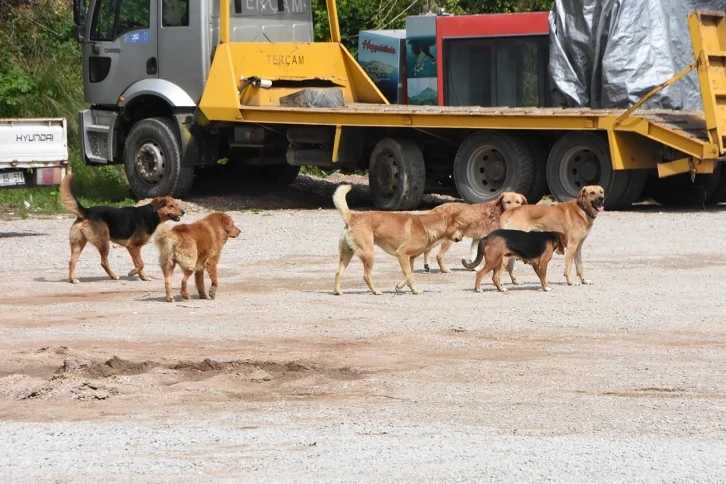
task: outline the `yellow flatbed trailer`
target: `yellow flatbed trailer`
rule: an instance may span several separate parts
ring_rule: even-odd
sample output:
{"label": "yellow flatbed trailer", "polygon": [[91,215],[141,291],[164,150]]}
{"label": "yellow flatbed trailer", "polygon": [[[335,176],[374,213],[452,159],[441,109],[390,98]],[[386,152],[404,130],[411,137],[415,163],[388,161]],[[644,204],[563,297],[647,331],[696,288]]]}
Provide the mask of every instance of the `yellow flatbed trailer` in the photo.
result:
{"label": "yellow flatbed trailer", "polygon": [[[380,209],[399,210],[416,208],[424,191],[435,192],[437,187],[426,179],[432,172],[445,173],[447,168],[460,196],[470,203],[492,200],[504,191],[518,191],[538,200],[547,191],[560,200],[572,199],[584,184],[601,184],[606,190],[606,208],[627,208],[642,194],[647,178],[689,178],[689,183],[665,184],[664,200],[693,200],[678,193],[693,194],[710,182],[710,194],[701,198],[726,202],[726,175],[721,177],[719,159],[725,155],[723,137],[726,133],[726,20],[724,12],[698,11],[688,14],[695,60],[693,64],[651,91],[630,109],[457,107],[390,105],[341,43],[335,0],[327,0],[332,43],[251,43],[229,42],[229,2],[220,1],[220,40],[199,107],[198,122],[203,125],[245,124],[286,131],[293,145],[296,139],[289,134],[300,127],[332,133],[331,146],[316,152],[322,157],[329,157],[330,166],[348,161],[351,144],[370,146],[369,178],[373,200]],[[697,69],[704,107],[704,112],[639,109],[642,104],[655,93],[692,71]],[[306,94],[311,98],[335,90],[341,97],[340,105],[325,107],[284,105],[291,96]],[[421,140],[449,149],[450,156],[426,158]],[[316,136],[305,130],[307,138],[316,141]],[[271,80],[269,84],[253,82],[262,79]]]}

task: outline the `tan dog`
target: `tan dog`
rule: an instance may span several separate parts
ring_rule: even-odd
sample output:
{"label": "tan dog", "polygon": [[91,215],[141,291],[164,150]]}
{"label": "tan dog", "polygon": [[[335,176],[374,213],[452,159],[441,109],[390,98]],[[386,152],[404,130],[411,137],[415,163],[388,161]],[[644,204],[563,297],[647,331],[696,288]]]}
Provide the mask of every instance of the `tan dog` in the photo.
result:
{"label": "tan dog", "polygon": [[83,207],[72,192],[72,183],[73,175],[69,174],[62,181],[59,192],[59,199],[63,206],[78,217],[70,229],[71,257],[69,263],[69,281],[75,284],[79,282],[75,275],[75,267],[82,251],[89,242],[98,249],[101,256],[101,265],[112,280],[117,280],[118,276],[111,270],[108,259],[111,242],[125,247],[131,256],[135,268],[127,276],[132,277],[138,274],[141,280],[150,280],[143,272],[144,265],[141,255],[141,247],[147,243],[158,226],[168,220],[179,221],[185,212],[179,206],[176,200],[170,197],[156,197],[149,204],[138,207],[126,207],[118,208],[105,206]]}
{"label": "tan dog", "polygon": [[[459,211],[458,218],[463,228],[463,236],[472,238],[470,259],[475,258],[479,240],[493,231],[499,228],[501,214],[508,209],[527,204],[526,196],[513,192],[505,192],[495,200],[487,203],[471,204],[456,202],[446,203],[434,208],[431,212],[435,213],[453,210]],[[436,257],[441,273],[451,272],[444,262],[444,256],[454,241],[450,240],[444,240]],[[429,272],[429,249],[424,254],[424,271]]]}
{"label": "tan dog", "polygon": [[341,295],[340,282],[344,271],[349,264],[354,254],[360,258],[364,267],[364,279],[371,292],[376,295],[382,294],[374,286],[371,275],[374,258],[374,245],[378,246],[398,259],[404,278],[395,288],[397,292],[407,285],[414,294],[422,294],[414,285],[413,264],[415,258],[447,238],[458,242],[463,235],[456,218],[458,212],[454,210],[437,213],[429,213],[420,215],[401,212],[372,211],[355,213],[350,211],[346,201],[346,195],[351,189],[350,184],[337,187],[333,197],[334,204],[344,221],[346,226],[341,235],[339,244],[340,262],[335,277],[334,294]]}
{"label": "tan dog", "polygon": [[[172,274],[177,263],[183,269],[183,277],[181,287],[181,294],[184,300],[189,299],[189,293],[187,289],[187,282],[190,276],[194,274],[197,289],[200,299],[214,298],[218,287],[217,272],[217,267],[223,247],[229,238],[236,238],[240,233],[240,229],[236,227],[231,217],[223,213],[213,213],[191,224],[179,224],[170,229],[165,227],[158,231],[154,241],[160,252],[159,261],[164,277],[167,302],[172,302],[171,288]],[[204,285],[204,272],[206,268],[212,282],[208,297]]]}
{"label": "tan dog", "polygon": [[[585,279],[582,261],[582,247],[592,228],[597,215],[604,210],[604,189],[596,184],[582,187],[576,199],[551,206],[535,205],[518,207],[504,212],[501,218],[500,226],[504,229],[516,229],[526,231],[549,231],[556,232],[566,235],[567,242],[565,269],[564,274],[569,285],[573,285],[570,275],[573,260],[575,261],[577,274],[583,284],[593,284],[590,280]],[[514,272],[514,259],[510,259],[506,266],[513,284],[518,284]]]}
{"label": "tan dog", "polygon": [[473,269],[485,259],[485,266],[477,273],[475,283],[475,292],[481,292],[481,281],[484,275],[493,270],[492,281],[500,292],[508,291],[501,285],[501,274],[504,259],[519,259],[532,266],[540,280],[543,291],[551,291],[546,282],[547,267],[555,251],[563,255],[567,243],[566,236],[553,232],[526,232],[518,230],[499,229],[492,232],[478,242],[478,250],[475,259],[469,264],[464,258],[461,263],[468,269]]}

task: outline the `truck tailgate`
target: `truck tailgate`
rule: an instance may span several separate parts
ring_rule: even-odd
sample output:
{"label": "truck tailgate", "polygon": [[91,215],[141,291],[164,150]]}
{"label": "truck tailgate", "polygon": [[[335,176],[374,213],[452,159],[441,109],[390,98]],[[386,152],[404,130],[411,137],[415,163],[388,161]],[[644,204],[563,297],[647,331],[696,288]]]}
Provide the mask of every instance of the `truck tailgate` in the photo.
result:
{"label": "truck tailgate", "polygon": [[25,119],[0,119],[0,169],[7,168],[26,168],[58,165],[68,160],[68,153],[66,120],[62,118],[56,118],[38,119],[29,118]]}

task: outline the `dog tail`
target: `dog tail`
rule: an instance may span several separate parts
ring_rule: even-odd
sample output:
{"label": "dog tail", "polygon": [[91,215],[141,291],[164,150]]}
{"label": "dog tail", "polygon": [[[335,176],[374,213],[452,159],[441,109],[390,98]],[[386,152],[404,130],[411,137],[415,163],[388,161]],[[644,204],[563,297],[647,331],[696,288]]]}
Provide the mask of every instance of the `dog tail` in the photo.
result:
{"label": "dog tail", "polygon": [[72,173],[65,176],[61,183],[59,191],[59,199],[64,208],[78,217],[82,219],[86,217],[87,212],[86,208],[82,206],[75,196],[72,191],[72,183],[73,175]]}
{"label": "dog tail", "polygon": [[174,251],[178,240],[176,235],[168,225],[162,224],[157,229],[155,233],[154,241],[159,251],[159,264],[162,266],[172,263]]}
{"label": "dog tail", "polygon": [[478,244],[477,253],[476,257],[474,261],[469,262],[464,258],[462,258],[462,262],[463,266],[467,269],[473,269],[477,267],[482,261],[484,257],[485,248],[488,241],[488,236],[481,239]]}
{"label": "dog tail", "polygon": [[346,194],[351,191],[352,187],[351,185],[340,185],[336,190],[333,196],[333,201],[334,205],[339,212],[345,223],[348,225],[352,214],[347,204],[346,199]]}

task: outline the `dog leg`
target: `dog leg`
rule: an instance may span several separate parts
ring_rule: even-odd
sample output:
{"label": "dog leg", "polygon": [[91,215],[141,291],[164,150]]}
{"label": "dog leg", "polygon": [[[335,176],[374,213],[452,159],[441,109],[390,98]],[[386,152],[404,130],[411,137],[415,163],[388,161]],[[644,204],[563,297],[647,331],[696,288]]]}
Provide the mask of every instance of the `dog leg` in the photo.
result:
{"label": "dog leg", "polygon": [[577,248],[575,255],[576,272],[578,277],[581,279],[583,285],[590,285],[594,283],[590,280],[586,279],[584,276],[584,267],[582,261],[582,248],[584,244],[584,240],[580,242]]}
{"label": "dog leg", "polygon": [[164,278],[165,289],[166,297],[166,302],[173,302],[172,291],[172,276],[175,265],[172,261],[171,263],[166,263],[161,266],[162,271]]}
{"label": "dog leg", "polygon": [[[200,299],[208,299],[210,296],[208,296],[205,289],[204,276],[204,270],[196,270],[195,273],[195,282],[196,286]],[[210,294],[211,295],[211,291]]]}
{"label": "dog leg", "polygon": [[183,278],[181,284],[181,295],[184,300],[189,300],[190,298],[187,285],[189,279],[194,272],[194,271],[183,269]]}
{"label": "dog leg", "polygon": [[117,280],[120,278],[111,270],[108,258],[110,251],[110,242],[102,242],[98,248],[101,255],[101,264],[104,269],[111,279]]}
{"label": "dog leg", "polygon": [[354,254],[354,252],[343,238],[341,238],[339,246],[340,260],[338,269],[335,275],[334,292],[333,290],[334,295],[338,295],[342,294],[340,287],[340,283],[342,278],[342,274],[349,264]]}
{"label": "dog leg", "polygon": [[547,270],[548,264],[553,254],[544,253],[540,259],[538,264],[532,264],[535,271],[540,280],[542,289],[543,291],[548,292],[552,289],[548,287],[546,278],[547,276]]}
{"label": "dog leg", "polygon": [[[215,258],[211,258],[206,261],[205,265],[211,281],[211,286],[209,292],[209,296],[211,299],[215,299],[218,287],[217,270],[217,262]],[[202,282],[203,285],[203,279]],[[201,292],[200,295],[201,298]]]}
{"label": "dog leg", "polygon": [[431,249],[424,251],[424,271],[428,273],[429,271],[430,273],[429,259],[429,255],[431,251]]}
{"label": "dog leg", "polygon": [[404,279],[395,287],[396,292],[399,292],[403,287],[407,285],[411,290],[413,294],[419,295],[423,293],[415,287],[413,275],[412,270],[413,260],[410,256],[399,254],[398,258],[402,271],[404,275]]}
{"label": "dog leg", "polygon": [[572,244],[568,244],[568,247],[566,248],[565,261],[565,268],[564,275],[566,279],[568,285],[579,285],[579,283],[575,283],[570,277],[572,265],[572,263],[576,255],[577,245]]}
{"label": "dog leg", "polygon": [[128,273],[128,277],[131,278],[138,274],[142,281],[148,281],[151,279],[145,275],[143,271],[144,267],[143,260],[141,256],[141,248],[137,246],[128,246],[127,249],[131,256],[135,268]]}
{"label": "dog leg", "polygon": [[436,257],[441,273],[447,273],[451,272],[449,268],[446,265],[444,261],[444,257],[446,253],[449,249],[454,241],[446,239],[441,246],[438,252]]}
{"label": "dog leg", "polygon": [[363,278],[370,290],[374,295],[381,295],[382,293],[376,289],[373,283],[372,276],[372,271],[373,265],[374,255],[371,250],[371,254],[367,252],[359,256],[363,264],[364,268],[364,274]]}
{"label": "dog leg", "polygon": [[521,285],[522,283],[516,278],[515,273],[515,265],[516,259],[514,258],[510,258],[507,263],[507,270],[510,276],[511,281],[513,285]]}
{"label": "dog leg", "polygon": [[80,237],[71,241],[71,256],[69,262],[69,281],[74,284],[78,284],[79,282],[75,275],[75,267],[81,253],[85,246],[87,242],[85,238]]}
{"label": "dog leg", "polygon": [[486,263],[484,267],[476,273],[475,285],[474,292],[482,292],[481,286],[481,282],[483,278],[487,273],[495,268],[497,264],[501,267],[502,264],[500,260],[498,263]]}
{"label": "dog leg", "polygon": [[504,265],[501,260],[499,263],[494,266],[492,280],[495,285],[500,292],[507,292],[507,289],[502,285],[501,280],[501,275]]}

